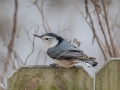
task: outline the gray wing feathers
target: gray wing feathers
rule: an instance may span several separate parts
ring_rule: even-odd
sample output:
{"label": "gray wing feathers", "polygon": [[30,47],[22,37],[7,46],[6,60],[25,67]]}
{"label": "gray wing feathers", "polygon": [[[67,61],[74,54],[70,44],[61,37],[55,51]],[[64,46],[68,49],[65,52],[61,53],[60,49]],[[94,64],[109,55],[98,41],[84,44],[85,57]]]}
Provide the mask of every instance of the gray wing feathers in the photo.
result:
{"label": "gray wing feathers", "polygon": [[68,60],[72,59],[73,61],[73,59],[84,60],[95,60],[95,58],[91,57],[89,57],[85,54],[84,53],[82,50],[68,50],[62,53],[62,54],[58,56],[58,59],[63,59]]}
{"label": "gray wing feathers", "polygon": [[83,60],[94,60],[96,59],[92,57],[88,57],[86,54],[85,55],[83,51],[78,49],[72,45],[68,42],[67,41],[63,41],[63,42],[56,46],[52,48],[48,49],[47,54],[52,58],[62,60],[76,60],[74,59]]}

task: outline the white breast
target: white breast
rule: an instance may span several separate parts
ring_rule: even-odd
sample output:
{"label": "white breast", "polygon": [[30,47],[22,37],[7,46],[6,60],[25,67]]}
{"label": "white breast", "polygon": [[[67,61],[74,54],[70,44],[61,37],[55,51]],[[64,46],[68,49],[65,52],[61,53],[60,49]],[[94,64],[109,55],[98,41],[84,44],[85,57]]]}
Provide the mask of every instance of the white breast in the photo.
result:
{"label": "white breast", "polygon": [[46,49],[48,49],[54,47],[58,44],[58,41],[56,40],[51,41],[46,43],[45,41]]}

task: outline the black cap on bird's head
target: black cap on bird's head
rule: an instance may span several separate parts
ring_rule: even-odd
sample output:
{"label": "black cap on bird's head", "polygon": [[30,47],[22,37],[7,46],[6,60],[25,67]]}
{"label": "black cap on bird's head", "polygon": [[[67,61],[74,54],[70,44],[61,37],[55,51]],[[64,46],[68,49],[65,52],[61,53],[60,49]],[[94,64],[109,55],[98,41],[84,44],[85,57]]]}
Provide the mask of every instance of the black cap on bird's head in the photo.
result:
{"label": "black cap on bird's head", "polygon": [[48,36],[56,38],[59,42],[59,43],[63,41],[64,39],[61,37],[53,33],[48,33],[41,35],[41,36],[33,34],[35,37],[39,37],[40,38],[46,36]]}
{"label": "black cap on bird's head", "polygon": [[[53,33],[47,33],[42,35],[42,36],[50,36],[51,37],[59,38],[60,36],[57,35]],[[61,38],[62,38],[62,37]]]}
{"label": "black cap on bird's head", "polygon": [[42,35],[41,36],[33,34],[34,36],[39,37],[47,36],[56,37],[56,38],[59,37],[61,37],[53,33],[47,33]]}

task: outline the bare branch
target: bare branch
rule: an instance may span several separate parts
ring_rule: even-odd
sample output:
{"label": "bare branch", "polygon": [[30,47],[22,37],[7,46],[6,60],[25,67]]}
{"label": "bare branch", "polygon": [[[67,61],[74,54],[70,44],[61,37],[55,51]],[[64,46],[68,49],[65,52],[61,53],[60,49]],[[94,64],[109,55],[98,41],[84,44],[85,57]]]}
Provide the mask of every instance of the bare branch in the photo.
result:
{"label": "bare branch", "polygon": [[[31,54],[30,52],[26,59],[24,64],[25,66],[27,62],[29,57],[33,54],[34,50],[35,38],[36,37],[33,37],[33,41],[31,42],[32,44],[32,49]],[[39,27],[38,25],[36,31],[35,29],[35,34],[38,33]],[[29,36],[29,34],[27,33],[28,38]],[[30,40],[30,39],[29,38],[29,40]]]}
{"label": "bare branch", "polygon": [[66,31],[71,31],[71,29],[70,29],[72,26],[73,25],[69,26],[62,30],[60,30],[60,26],[57,33],[58,34],[59,34]]}
{"label": "bare branch", "polygon": [[16,32],[17,22],[17,14],[18,8],[18,4],[17,0],[13,0],[15,1],[15,10],[14,15],[13,24],[12,37],[8,46],[8,51],[9,55],[13,50],[14,42]]}
{"label": "bare branch", "polygon": [[[42,9],[43,11],[43,5],[45,1],[46,0],[42,0],[41,6],[41,10],[40,7],[39,8],[38,4],[37,0],[35,0],[34,4],[37,8],[42,16],[43,25],[46,32],[48,32],[49,29],[49,32],[51,32],[50,26],[49,25],[44,15]],[[45,26],[44,21],[46,24],[48,29],[48,31]]]}
{"label": "bare branch", "polygon": [[112,53],[109,45],[108,42],[105,32],[103,28],[102,23],[100,18],[99,13],[96,6],[97,6],[97,4],[95,0],[90,0],[93,2],[95,9],[95,10],[97,14],[98,21],[101,28],[101,30],[103,34],[105,41],[106,44],[109,51],[110,52],[108,52],[111,57],[112,55]]}
{"label": "bare branch", "polygon": [[34,65],[37,65],[39,59],[40,53],[41,55],[41,50],[39,50],[37,57],[36,64]]}
{"label": "bare branch", "polygon": [[2,84],[6,89],[6,86],[3,79],[1,75],[0,74],[0,79],[2,83]]}
{"label": "bare branch", "polygon": [[[110,41],[112,48],[114,58],[115,56],[115,52],[114,48],[115,48],[113,43],[112,36],[110,31],[109,22],[108,24],[108,19],[105,7],[104,1],[102,0],[102,3],[105,16],[105,20],[107,25],[108,31],[109,35],[108,33]],[[112,54],[112,53],[111,52],[111,54]]]}
{"label": "bare branch", "polygon": [[[13,20],[13,25],[12,36],[11,34],[12,37],[9,44],[8,45],[8,54],[6,58],[5,63],[4,69],[2,75],[2,76],[6,76],[4,75],[6,70],[7,73],[7,66],[9,63],[10,57],[11,59],[11,54],[13,50],[14,45],[14,41],[16,32],[17,22],[17,16],[18,8],[18,4],[17,0],[14,0],[15,4],[15,8]],[[14,64],[14,66],[15,66],[15,65]]]}
{"label": "bare branch", "polygon": [[91,16],[89,12],[88,5],[87,7],[88,1],[86,0],[85,1],[86,12],[90,20],[91,28],[93,32],[94,35],[93,40],[95,37],[100,48],[105,59],[106,61],[107,59],[107,58],[102,47],[100,43],[100,39],[99,38],[95,31],[95,30]]}
{"label": "bare branch", "polygon": [[75,6],[84,19],[90,28],[91,28],[91,26],[88,21],[87,21],[85,16],[84,16],[82,12],[79,8],[76,2],[74,1],[76,0],[71,0],[72,2]]}

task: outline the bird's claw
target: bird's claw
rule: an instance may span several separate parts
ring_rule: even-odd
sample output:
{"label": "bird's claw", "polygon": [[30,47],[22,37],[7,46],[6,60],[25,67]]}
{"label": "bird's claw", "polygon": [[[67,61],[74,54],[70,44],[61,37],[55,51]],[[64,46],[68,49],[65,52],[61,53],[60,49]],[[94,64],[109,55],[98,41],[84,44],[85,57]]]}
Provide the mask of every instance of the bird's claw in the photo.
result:
{"label": "bird's claw", "polygon": [[55,67],[59,67],[59,65],[55,63],[51,64],[50,65],[50,66]]}

